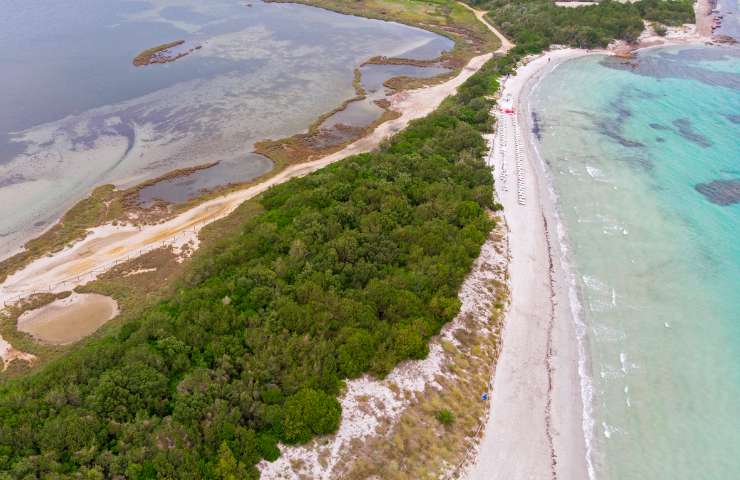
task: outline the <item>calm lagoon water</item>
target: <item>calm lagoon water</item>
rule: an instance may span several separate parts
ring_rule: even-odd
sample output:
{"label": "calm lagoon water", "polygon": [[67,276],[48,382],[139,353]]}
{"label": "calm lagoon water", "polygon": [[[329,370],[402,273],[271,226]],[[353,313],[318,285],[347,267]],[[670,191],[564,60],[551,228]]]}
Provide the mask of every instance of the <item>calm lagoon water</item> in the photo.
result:
{"label": "calm lagoon water", "polygon": [[[6,0],[0,20],[0,165],[0,259],[11,253],[27,239],[50,225],[68,208],[99,184],[111,182],[123,188],[176,169],[220,161],[218,166],[181,181],[177,187],[184,198],[196,191],[231,182],[248,180],[269,170],[272,162],[251,152],[255,140],[286,137],[304,130],[316,118],[354,95],[353,70],[371,56],[380,55],[432,59],[453,45],[449,39],[409,26],[349,16],[299,5],[219,0],[204,2],[193,0],[50,0],[43,2]],[[180,39],[203,48],[171,64],[135,68],[130,61],[143,49]]]}
{"label": "calm lagoon water", "polygon": [[580,310],[578,314],[586,326],[591,376],[583,385],[593,389],[593,459],[597,479],[740,479],[740,240],[740,48],[674,47],[645,51],[631,63],[595,55],[566,62],[544,79],[534,93],[531,106],[541,130],[540,151],[550,169],[564,229]]}

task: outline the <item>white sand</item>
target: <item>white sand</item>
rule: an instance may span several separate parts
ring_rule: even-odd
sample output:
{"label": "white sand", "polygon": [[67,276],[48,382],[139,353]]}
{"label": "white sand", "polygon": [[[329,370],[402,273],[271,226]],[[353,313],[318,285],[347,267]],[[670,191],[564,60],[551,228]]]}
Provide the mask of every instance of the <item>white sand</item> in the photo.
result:
{"label": "white sand", "polygon": [[504,83],[501,106],[515,108],[517,115],[499,113],[498,131],[490,160],[493,165],[499,200],[505,207],[504,214],[509,228],[511,295],[511,306],[506,318],[502,353],[497,364],[492,397],[492,408],[476,462],[470,467],[466,476],[470,479],[587,479],[586,450],[582,425],[582,405],[575,324],[569,308],[568,286],[561,262],[553,199],[540,161],[529,148],[528,113],[521,110],[528,92],[542,76],[560,62],[587,53],[570,49],[551,52],[518,69],[517,74]]}

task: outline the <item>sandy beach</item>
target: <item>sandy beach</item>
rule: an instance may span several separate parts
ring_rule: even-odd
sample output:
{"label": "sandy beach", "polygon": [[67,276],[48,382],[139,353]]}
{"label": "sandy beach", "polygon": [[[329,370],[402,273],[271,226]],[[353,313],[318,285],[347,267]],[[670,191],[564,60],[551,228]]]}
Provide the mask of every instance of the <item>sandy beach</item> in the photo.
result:
{"label": "sandy beach", "polygon": [[[588,479],[587,448],[584,438],[583,404],[579,366],[579,345],[570,306],[568,274],[561,259],[561,250],[554,199],[542,164],[532,147],[526,97],[539,80],[563,61],[587,54],[584,50],[565,49],[550,52],[517,69],[517,74],[503,83],[500,110],[496,112],[498,127],[489,161],[494,170],[498,199],[503,205],[508,229],[510,252],[511,303],[504,329],[503,350],[497,366],[493,386],[491,411],[476,461],[467,472],[467,479]],[[517,114],[503,113],[512,107]]]}

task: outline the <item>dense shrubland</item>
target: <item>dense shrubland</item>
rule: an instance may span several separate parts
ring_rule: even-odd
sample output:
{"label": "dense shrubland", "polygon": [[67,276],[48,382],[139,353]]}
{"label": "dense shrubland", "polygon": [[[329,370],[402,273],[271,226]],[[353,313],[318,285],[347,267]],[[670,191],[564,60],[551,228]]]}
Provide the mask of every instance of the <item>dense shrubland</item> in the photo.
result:
{"label": "dense shrubland", "polygon": [[608,43],[615,39],[631,42],[637,39],[643,29],[643,19],[657,22],[667,25],[678,25],[694,21],[693,4],[688,0],[643,0],[633,3],[623,3],[607,0],[596,5],[570,8],[556,6],[552,0],[470,0],[469,3],[483,9],[489,10],[489,19],[517,44],[517,50],[521,52],[538,52],[553,44],[560,44],[583,48],[605,47]]}
{"label": "dense shrubland", "polygon": [[485,146],[479,132],[489,129],[491,101],[484,98],[497,89],[496,76],[511,65],[509,58],[490,62],[432,115],[415,123],[373,153],[355,156],[308,176],[273,188],[260,198],[264,211],[246,222],[238,235],[224,239],[211,255],[198,254],[174,295],[123,326],[115,335],[91,341],[35,373],[0,387],[0,472],[0,478],[242,478],[257,477],[255,464],[261,459],[278,457],[277,442],[298,443],[337,429],[341,411],[337,398],[344,380],[368,372],[382,377],[401,360],[425,357],[429,338],[459,311],[457,291],[492,226],[492,177],[481,159]]}

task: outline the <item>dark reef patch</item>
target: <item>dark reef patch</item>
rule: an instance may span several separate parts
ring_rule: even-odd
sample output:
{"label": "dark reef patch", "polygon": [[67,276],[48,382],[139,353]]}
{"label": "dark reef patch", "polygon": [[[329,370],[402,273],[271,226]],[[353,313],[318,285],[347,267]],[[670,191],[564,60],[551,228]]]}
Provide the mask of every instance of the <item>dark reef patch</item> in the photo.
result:
{"label": "dark reef patch", "polygon": [[723,114],[723,116],[733,123],[738,124],[740,124],[740,115],[734,114]]}
{"label": "dark reef patch", "polygon": [[733,179],[729,180],[717,180],[710,182],[695,185],[695,189],[711,202],[723,206],[728,206],[740,202],[740,179]]}
{"label": "dark reef patch", "polygon": [[726,71],[706,69],[699,66],[687,65],[686,61],[704,62],[708,60],[720,61],[740,55],[735,49],[688,49],[682,50],[675,54],[664,53],[657,55],[639,55],[628,63],[610,56],[605,57],[600,63],[607,68],[618,70],[628,71],[637,75],[661,79],[666,78],[693,79],[711,86],[720,86],[736,90],[740,89],[740,76],[735,73]]}
{"label": "dark reef patch", "polygon": [[649,125],[651,129],[662,131],[666,131],[671,130],[671,128],[661,124],[657,123],[650,123]]}
{"label": "dark reef patch", "polygon": [[677,128],[677,132],[683,137],[699,145],[704,148],[710,147],[713,143],[704,136],[694,130],[690,120],[687,118],[680,118],[673,121],[673,125]]}
{"label": "dark reef patch", "polygon": [[655,138],[656,142],[660,143],[664,143],[665,142],[665,138],[661,137],[657,137]]}
{"label": "dark reef patch", "polygon": [[620,134],[619,132],[605,128],[603,128],[599,131],[603,134],[619,143],[621,145],[625,147],[631,148],[644,147],[644,144],[640,142],[628,139]]}
{"label": "dark reef patch", "polygon": [[532,117],[532,132],[537,140],[540,141],[542,140],[541,127],[541,121],[539,117],[536,112],[533,111],[531,115]]}
{"label": "dark reef patch", "polygon": [[612,139],[621,145],[630,148],[642,147],[645,145],[638,141],[632,140],[624,136],[624,124],[632,115],[632,111],[629,109],[627,101],[631,98],[645,98],[646,93],[637,89],[627,89],[617,99],[611,102],[610,105],[616,114],[616,118],[608,117],[602,117],[599,121],[595,122],[600,133]]}

